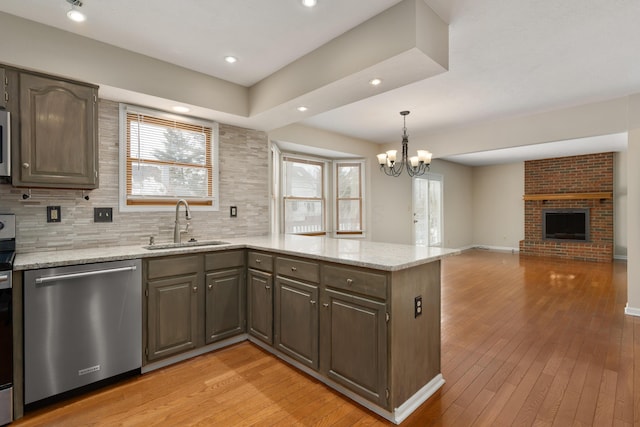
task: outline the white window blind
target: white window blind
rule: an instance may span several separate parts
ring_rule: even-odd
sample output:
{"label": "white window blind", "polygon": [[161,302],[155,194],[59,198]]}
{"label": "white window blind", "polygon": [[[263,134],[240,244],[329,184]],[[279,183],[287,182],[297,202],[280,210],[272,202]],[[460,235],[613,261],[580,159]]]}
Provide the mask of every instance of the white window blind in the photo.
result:
{"label": "white window blind", "polygon": [[190,204],[213,206],[215,184],[213,126],[195,122],[187,118],[174,117],[160,112],[156,115],[145,110],[139,112],[128,107],[126,114],[126,193],[127,205],[153,205],[174,204],[177,199],[182,198],[187,199]]}

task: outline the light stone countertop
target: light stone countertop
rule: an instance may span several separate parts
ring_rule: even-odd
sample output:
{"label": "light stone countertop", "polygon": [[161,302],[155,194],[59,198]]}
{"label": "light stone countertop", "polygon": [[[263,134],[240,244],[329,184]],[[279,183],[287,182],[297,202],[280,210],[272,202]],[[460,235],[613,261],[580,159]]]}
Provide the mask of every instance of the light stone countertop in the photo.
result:
{"label": "light stone countertop", "polygon": [[[460,250],[375,242],[352,239],[338,239],[319,236],[269,235],[261,236],[225,239],[226,244],[211,246],[192,246],[176,248],[149,250],[142,245],[107,247],[71,250],[17,253],[14,263],[14,271],[26,270],[91,263],[192,253],[197,253],[246,248],[304,257],[308,258],[388,271],[396,271],[431,262],[449,255],[459,254]],[[156,242],[160,245],[168,242]]]}

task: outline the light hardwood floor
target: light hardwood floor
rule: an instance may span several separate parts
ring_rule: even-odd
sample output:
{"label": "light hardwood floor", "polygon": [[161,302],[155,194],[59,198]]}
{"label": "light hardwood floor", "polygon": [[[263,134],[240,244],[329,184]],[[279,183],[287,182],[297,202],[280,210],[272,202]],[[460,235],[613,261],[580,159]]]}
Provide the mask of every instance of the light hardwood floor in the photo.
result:
{"label": "light hardwood floor", "polygon": [[[401,425],[406,426],[528,426],[640,426],[640,319],[624,315],[626,300],[626,264],[621,262],[609,264],[565,261],[475,250],[443,260],[442,279],[442,369],[446,384]],[[30,413],[14,426],[225,426],[258,425],[274,426],[385,425],[389,423],[251,344],[246,342],[138,377],[81,397]]]}

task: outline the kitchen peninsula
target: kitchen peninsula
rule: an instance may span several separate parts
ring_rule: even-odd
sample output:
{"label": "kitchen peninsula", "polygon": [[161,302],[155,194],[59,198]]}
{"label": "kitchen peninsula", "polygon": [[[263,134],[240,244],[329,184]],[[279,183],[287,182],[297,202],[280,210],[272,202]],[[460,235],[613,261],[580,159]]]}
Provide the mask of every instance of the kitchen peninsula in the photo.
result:
{"label": "kitchen peninsula", "polygon": [[[193,306],[199,314],[190,314],[198,323],[195,327],[197,338],[191,347],[175,352],[172,347],[154,347],[156,338],[164,339],[153,320],[160,312],[150,307],[143,310],[142,372],[247,339],[380,415],[396,423],[401,422],[444,383],[440,369],[440,259],[458,252],[454,250],[371,242],[358,240],[284,235],[225,239],[225,243],[209,246],[189,246],[147,250],[143,245],[18,254],[15,263],[16,293],[21,294],[23,273],[28,270],[132,259],[142,259],[143,293],[152,301],[156,297],[154,285],[169,277],[175,282],[176,273],[167,274],[173,264],[182,269],[189,264],[196,266],[193,272],[185,270],[192,278],[188,288],[194,299]],[[224,312],[233,311],[233,317],[216,318],[216,296],[232,295],[241,303],[235,312],[226,303]],[[16,413],[21,414],[23,403],[18,395]],[[22,308],[22,297],[14,315],[20,319]],[[22,378],[22,367],[16,367],[16,378]],[[231,329],[232,319],[243,319]],[[236,284],[237,292],[232,292],[228,284]],[[205,292],[213,290],[213,301]],[[216,294],[218,284],[225,290]],[[22,341],[14,347],[22,349]],[[23,360],[19,353],[15,360]]]}

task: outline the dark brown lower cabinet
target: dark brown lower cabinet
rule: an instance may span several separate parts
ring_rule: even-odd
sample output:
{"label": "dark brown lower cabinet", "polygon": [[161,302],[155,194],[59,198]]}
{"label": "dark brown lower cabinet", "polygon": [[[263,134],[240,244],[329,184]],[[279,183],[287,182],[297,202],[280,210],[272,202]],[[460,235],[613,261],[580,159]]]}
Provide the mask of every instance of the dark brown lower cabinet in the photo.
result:
{"label": "dark brown lower cabinet", "polygon": [[277,349],[310,368],[317,370],[319,362],[318,349],[318,286],[277,276],[275,286],[275,305],[274,309],[275,317],[274,321],[275,337],[274,345]]}
{"label": "dark brown lower cabinet", "polygon": [[269,344],[273,344],[273,277],[271,273],[261,271],[252,269],[248,269],[247,291],[248,295],[247,301],[248,305],[247,310],[248,332],[254,336]]}
{"label": "dark brown lower cabinet", "polygon": [[245,332],[245,303],[245,250],[230,250],[201,254],[190,254],[150,258],[143,262],[143,269],[145,301],[143,305],[143,317],[146,321],[143,330],[143,336],[145,352],[144,363],[154,362],[160,359],[176,355],[241,334]]}
{"label": "dark brown lower cabinet", "polygon": [[206,345],[244,332],[245,319],[244,277],[244,268],[235,268],[206,274],[206,298],[205,317]]}
{"label": "dark brown lower cabinet", "polygon": [[147,314],[147,359],[151,361],[193,349],[197,347],[198,315],[198,274],[193,274],[149,281],[147,287],[148,291]]}
{"label": "dark brown lower cabinet", "polygon": [[322,293],[321,322],[321,344],[320,371],[323,375],[384,408],[389,408],[387,384],[388,380],[386,304],[367,298],[327,289]]}

